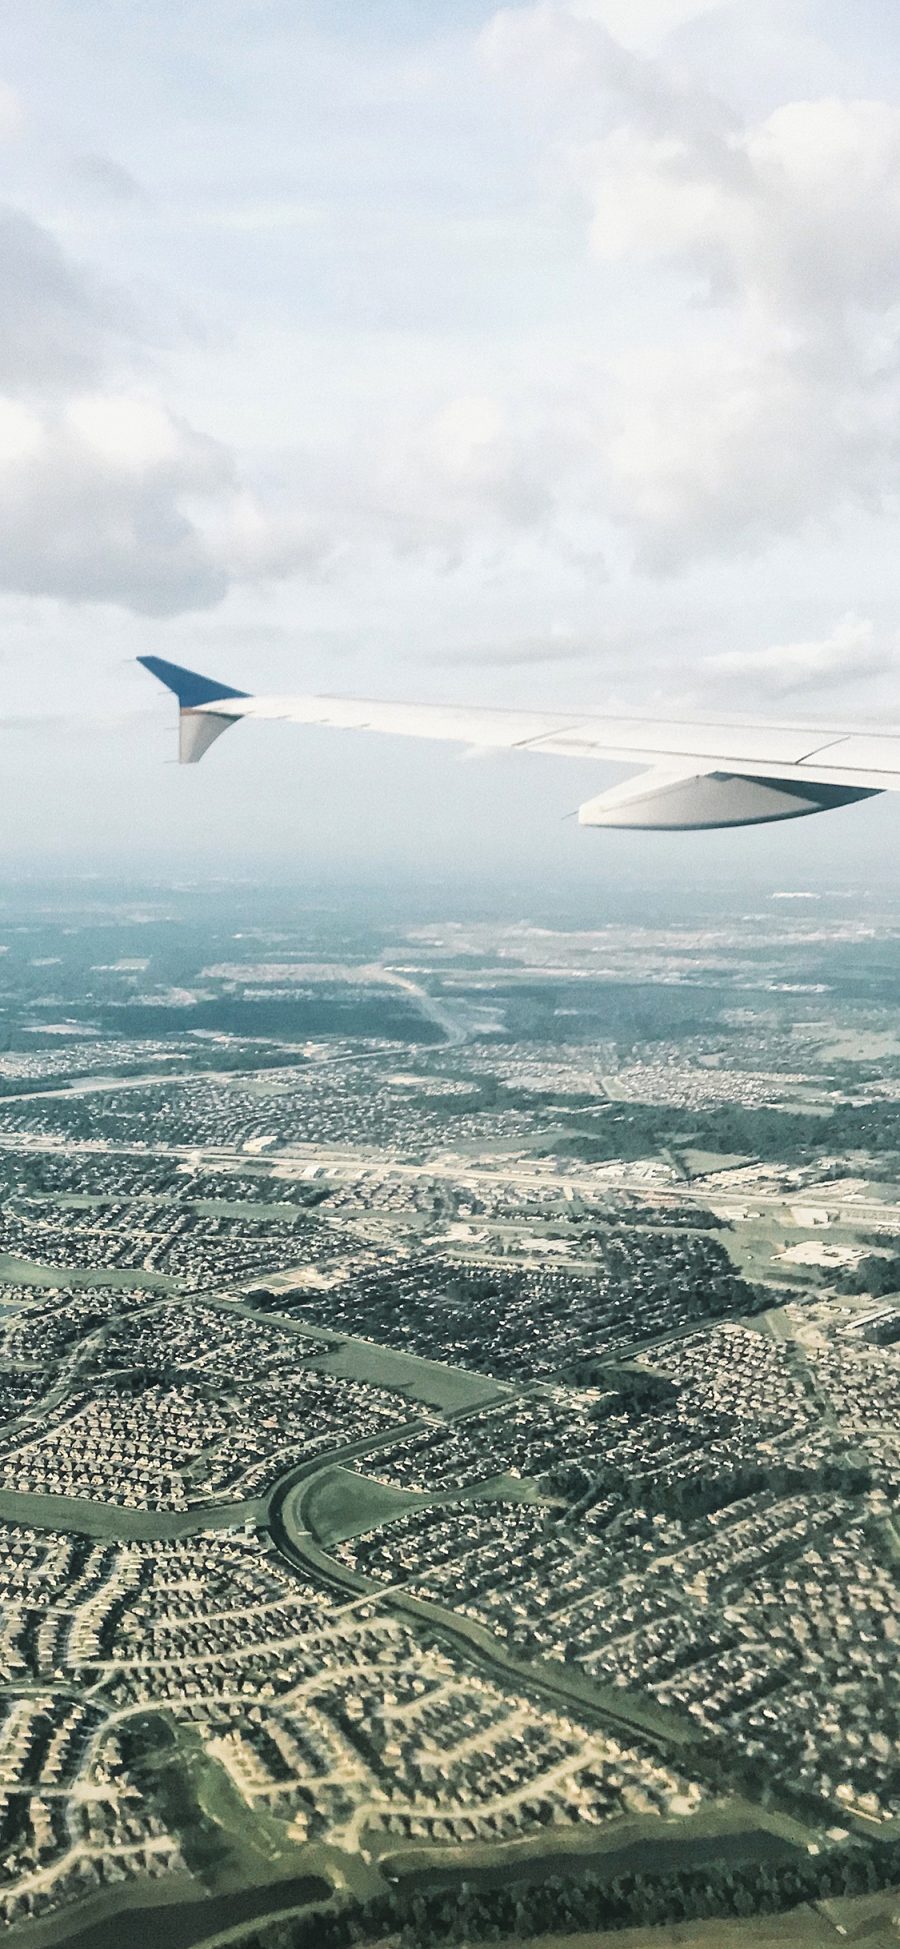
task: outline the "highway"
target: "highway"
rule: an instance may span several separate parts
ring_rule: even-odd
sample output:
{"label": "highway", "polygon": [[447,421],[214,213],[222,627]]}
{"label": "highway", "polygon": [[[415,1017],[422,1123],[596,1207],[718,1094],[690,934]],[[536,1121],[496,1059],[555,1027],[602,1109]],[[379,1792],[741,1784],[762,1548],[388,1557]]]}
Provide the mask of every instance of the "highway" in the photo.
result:
{"label": "highway", "polygon": [[[265,1162],[284,1178],[305,1177],[314,1170],[326,1181],[348,1185],[376,1176],[382,1182],[436,1179],[475,1190],[495,1193],[505,1185],[525,1195],[554,1189],[591,1199],[620,1190],[650,1202],[695,1203],[724,1216],[768,1211],[787,1215],[796,1205],[821,1207],[837,1220],[855,1226],[900,1224],[900,1203],[869,1198],[835,1198],[828,1183],[767,1192],[752,1185],[730,1192],[698,1182],[673,1181],[669,1187],[647,1179],[645,1170],[574,1163],[561,1169],[558,1161],[501,1156],[475,1163],[442,1151],[416,1164],[389,1157],[374,1147],[297,1142],[265,1153]],[[168,1157],[212,1167],[238,1167],[260,1159],[236,1146],[204,1144],[121,1143],[28,1131],[0,1132],[0,1150]],[[137,1087],[136,1079],[115,1087]]]}

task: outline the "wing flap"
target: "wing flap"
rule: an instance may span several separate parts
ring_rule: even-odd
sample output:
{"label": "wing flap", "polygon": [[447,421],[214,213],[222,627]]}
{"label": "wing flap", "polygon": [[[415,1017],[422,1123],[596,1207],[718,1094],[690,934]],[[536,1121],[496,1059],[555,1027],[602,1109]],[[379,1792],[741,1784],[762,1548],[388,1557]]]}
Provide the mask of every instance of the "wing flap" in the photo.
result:
{"label": "wing flap", "polygon": [[655,770],[642,774],[582,804],[578,814],[579,823],[586,826],[644,830],[699,830],[769,823],[811,815],[876,795],[872,789],[825,784],[796,775],[780,778],[751,776],[720,771]]}

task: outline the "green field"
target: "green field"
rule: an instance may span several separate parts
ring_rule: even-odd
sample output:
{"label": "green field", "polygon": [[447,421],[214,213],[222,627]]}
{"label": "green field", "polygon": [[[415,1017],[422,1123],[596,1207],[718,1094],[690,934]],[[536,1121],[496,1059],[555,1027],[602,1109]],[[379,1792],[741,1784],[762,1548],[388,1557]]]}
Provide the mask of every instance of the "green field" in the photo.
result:
{"label": "green field", "polygon": [[314,1328],[302,1326],[305,1337],[322,1342],[322,1357],[316,1362],[325,1371],[345,1378],[367,1382],[403,1396],[411,1401],[438,1408],[450,1413],[482,1406],[509,1395],[509,1387],[482,1375],[392,1350],[361,1339],[317,1332]]}
{"label": "green field", "polygon": [[226,1504],[198,1505],[186,1510],[169,1511],[126,1507],[107,1502],[14,1490],[0,1489],[0,1522],[28,1525],[53,1532],[81,1534],[100,1539],[151,1540],[177,1537],[214,1529],[228,1529],[264,1520],[266,1505],[264,1499]]}
{"label": "green field", "polygon": [[405,1514],[411,1509],[429,1503],[434,1499],[414,1492],[403,1491],[373,1480],[350,1469],[336,1467],[327,1470],[313,1481],[305,1496],[300,1497],[303,1521],[317,1541],[327,1548]]}
{"label": "green field", "polygon": [[701,1177],[711,1173],[724,1172],[741,1169],[757,1161],[753,1156],[728,1153],[720,1153],[691,1148],[681,1149],[677,1144],[672,1147],[682,1160],[692,1178]]}
{"label": "green field", "polygon": [[[360,1535],[405,1515],[412,1510],[497,1497],[515,1501],[534,1500],[537,1492],[531,1483],[513,1477],[497,1476],[466,1490],[448,1494],[402,1490],[337,1465],[316,1477],[298,1501],[304,1525],[326,1550],[346,1539]],[[372,1457],[369,1465],[377,1468],[377,1458]]]}
{"label": "green field", "polygon": [[56,1267],[21,1259],[9,1254],[0,1253],[0,1282],[56,1289],[63,1288],[107,1287],[132,1289],[136,1287],[157,1288],[164,1291],[175,1290],[178,1282],[164,1274],[139,1268],[125,1269]]}

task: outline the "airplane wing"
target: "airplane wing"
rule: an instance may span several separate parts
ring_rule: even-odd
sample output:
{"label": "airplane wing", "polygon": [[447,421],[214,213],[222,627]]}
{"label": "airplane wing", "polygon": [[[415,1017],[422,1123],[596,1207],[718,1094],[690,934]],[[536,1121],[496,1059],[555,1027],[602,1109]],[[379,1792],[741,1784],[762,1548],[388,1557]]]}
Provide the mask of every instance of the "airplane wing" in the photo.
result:
{"label": "airplane wing", "polygon": [[138,659],[179,700],[180,762],[195,764],[224,729],[239,719],[274,720],[455,742],[474,749],[513,749],[641,766],[640,774],[582,804],[577,815],[582,825],[654,830],[706,829],[764,823],[811,815],[900,788],[900,734],[740,722],[696,722],[558,712],[427,705],[311,695],[269,696],[248,694],[149,655]]}

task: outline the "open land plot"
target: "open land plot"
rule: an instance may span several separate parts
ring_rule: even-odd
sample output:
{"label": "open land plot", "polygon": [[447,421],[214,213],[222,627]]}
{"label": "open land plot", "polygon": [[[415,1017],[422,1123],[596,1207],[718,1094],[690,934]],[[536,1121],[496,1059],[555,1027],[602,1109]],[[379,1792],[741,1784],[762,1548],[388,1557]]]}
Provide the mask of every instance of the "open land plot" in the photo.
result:
{"label": "open land plot", "polygon": [[348,1469],[336,1467],[322,1471],[301,1499],[303,1520],[316,1539],[327,1548],[338,1542],[360,1535],[416,1508],[428,1505],[435,1499],[424,1494],[395,1488]]}
{"label": "open land plot", "polygon": [[[338,1466],[326,1470],[311,1483],[299,1499],[303,1521],[315,1538],[326,1548],[379,1527],[414,1510],[446,1505],[453,1502],[475,1501],[486,1496],[518,1501],[535,1500],[539,1492],[530,1481],[502,1475],[489,1478],[475,1488],[448,1494],[401,1490],[350,1469]],[[297,1507],[285,1511],[289,1528]]]}
{"label": "open land plot", "polygon": [[282,1874],[298,1867],[302,1859],[300,1851],[286,1839],[284,1825],[276,1822],[264,1807],[249,1808],[225,1768],[212,1755],[193,1729],[181,1724],[177,1728],[177,1753],[167,1766],[171,1801],[163,1806],[179,1836],[187,1862],[214,1891],[255,1885],[267,1881],[280,1865]]}
{"label": "open land plot", "polygon": [[754,1156],[746,1154],[722,1153],[697,1149],[690,1147],[683,1149],[674,1141],[672,1147],[692,1179],[702,1178],[714,1173],[736,1171],[748,1168],[758,1161]]}
{"label": "open land plot", "polygon": [[368,1383],[404,1396],[410,1400],[448,1412],[461,1411],[477,1408],[510,1395],[512,1391],[508,1386],[489,1377],[393,1350],[362,1339],[328,1334],[306,1322],[299,1322],[300,1329],[306,1338],[322,1342],[322,1356],[316,1363],[323,1371],[340,1377]]}
{"label": "open land plot", "polygon": [[[795,1286],[806,1291],[822,1282],[810,1278],[810,1273],[821,1273],[824,1283],[829,1284],[828,1275],[858,1261],[870,1248],[865,1243],[865,1233],[872,1228],[870,1218],[861,1216],[858,1222],[830,1216],[811,1236],[809,1226],[803,1227],[785,1206],[784,1210],[774,1210],[734,1219],[730,1228],[718,1236],[737,1270],[747,1279],[771,1285]],[[815,1200],[816,1206],[829,1214],[827,1194]]]}
{"label": "open land plot", "polygon": [[743,1278],[769,1283],[782,1283],[785,1273],[790,1271],[778,1259],[778,1255],[791,1235],[791,1230],[776,1212],[769,1212],[744,1219],[737,1217],[731,1220],[729,1229],[717,1234],[736,1269]]}
{"label": "open land plot", "polygon": [[900,1058],[900,1039],[893,1030],[843,1030],[837,1025],[827,1025],[825,1037],[818,1048],[818,1058],[823,1063],[840,1062],[853,1064],[879,1062],[893,1062]]}
{"label": "open land plot", "polygon": [[[133,1288],[135,1281],[135,1269],[56,1267],[22,1259],[10,1254],[0,1253],[0,1282],[47,1288],[88,1288],[92,1287]],[[166,1291],[176,1290],[178,1282],[169,1276],[158,1272],[141,1269],[140,1284]]]}
{"label": "open land plot", "polygon": [[86,1536],[100,1540],[114,1539],[144,1541],[171,1538],[221,1529],[235,1529],[264,1520],[266,1505],[264,1499],[223,1504],[198,1504],[183,1510],[154,1510],[52,1494],[0,1489],[0,1522],[25,1525],[50,1532]]}
{"label": "open land plot", "polygon": [[844,1936],[829,1917],[833,1904],[821,1908],[808,1905],[778,1915],[742,1920],[722,1918],[643,1929],[573,1935],[542,1936],[538,1939],[504,1939],[498,1949],[615,1949],[668,1949],[833,1949],[840,1942],[865,1944],[865,1949],[896,1949],[899,1934],[894,1920],[900,1906],[900,1896],[890,1894],[859,1898],[841,1905]]}

